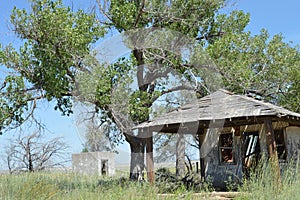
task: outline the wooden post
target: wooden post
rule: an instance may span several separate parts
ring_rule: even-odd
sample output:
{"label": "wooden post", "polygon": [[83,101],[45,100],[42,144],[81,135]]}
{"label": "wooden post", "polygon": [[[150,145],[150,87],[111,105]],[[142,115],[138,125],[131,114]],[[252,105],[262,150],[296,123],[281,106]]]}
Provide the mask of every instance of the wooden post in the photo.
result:
{"label": "wooden post", "polygon": [[204,158],[200,158],[200,166],[201,178],[205,180],[205,167]]}
{"label": "wooden post", "polygon": [[176,175],[179,176],[184,176],[185,174],[185,141],[184,134],[179,132],[177,135],[178,135],[176,150]]}
{"label": "wooden post", "polygon": [[264,119],[265,131],[266,135],[266,139],[267,147],[270,159],[271,158],[275,158],[276,156],[278,161],[276,146],[275,138],[274,133],[272,122],[271,118],[268,117]]}
{"label": "wooden post", "polygon": [[199,154],[200,166],[200,170],[201,178],[204,179],[205,179],[205,167],[204,158],[202,158],[201,154],[202,154],[201,150],[202,142],[203,142],[201,136],[202,135],[204,134],[204,130],[203,129],[199,129],[201,130],[198,130],[198,134],[199,146]]}
{"label": "wooden post", "polygon": [[235,126],[237,127],[234,127],[235,132],[235,136],[240,136],[240,142],[241,146],[239,155],[236,157],[240,157],[242,159],[237,162],[241,162],[242,164],[242,170],[244,176],[246,174],[247,177],[247,169],[245,163],[245,156],[246,152],[245,141],[245,137],[244,133],[241,133],[240,126]]}
{"label": "wooden post", "polygon": [[274,175],[275,175],[275,179],[276,185],[280,187],[281,183],[280,176],[280,170],[279,165],[275,139],[273,127],[271,118],[269,117],[268,117],[264,119],[264,123],[266,136],[266,140],[269,156],[269,160],[270,160]]}
{"label": "wooden post", "polygon": [[154,184],[154,169],[153,152],[153,139],[152,134],[151,132],[151,137],[146,138],[146,156],[147,172],[147,177],[150,184]]}
{"label": "wooden post", "polygon": [[241,136],[240,126],[235,126],[237,127],[234,127],[235,133],[234,131],[234,136]]}

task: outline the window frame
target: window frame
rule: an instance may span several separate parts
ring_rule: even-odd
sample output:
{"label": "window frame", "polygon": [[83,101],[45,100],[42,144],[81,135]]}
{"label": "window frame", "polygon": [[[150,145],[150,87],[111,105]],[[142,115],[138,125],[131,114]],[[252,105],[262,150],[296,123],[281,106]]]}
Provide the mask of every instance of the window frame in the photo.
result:
{"label": "window frame", "polygon": [[[236,165],[235,146],[236,146],[235,143],[235,137],[233,132],[227,132],[225,133],[221,133],[219,136],[218,151],[219,149],[219,161],[220,165]],[[222,153],[223,148],[224,149],[230,150],[231,149],[232,158],[231,160],[233,161],[227,162],[229,161],[224,161],[224,157]],[[232,145],[228,147],[229,146],[224,146],[224,144],[222,144],[222,137],[226,136],[224,135],[231,135],[232,141]]]}
{"label": "window frame", "polygon": [[[242,149],[243,161],[243,166],[248,169],[254,163],[256,166],[258,163],[260,158],[261,152],[260,138],[259,131],[252,131],[248,132],[243,132],[243,140],[242,145],[243,145]],[[254,162],[253,163],[253,158],[255,158]]]}

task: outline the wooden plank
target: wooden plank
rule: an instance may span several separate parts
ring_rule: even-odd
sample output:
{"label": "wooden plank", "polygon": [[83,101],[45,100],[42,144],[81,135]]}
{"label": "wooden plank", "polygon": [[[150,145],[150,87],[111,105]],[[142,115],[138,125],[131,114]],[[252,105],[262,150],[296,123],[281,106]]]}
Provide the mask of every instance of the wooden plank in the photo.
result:
{"label": "wooden plank", "polygon": [[146,156],[147,172],[147,177],[150,184],[154,184],[155,178],[154,173],[154,169],[153,152],[153,138],[151,133],[151,137],[146,138]]}

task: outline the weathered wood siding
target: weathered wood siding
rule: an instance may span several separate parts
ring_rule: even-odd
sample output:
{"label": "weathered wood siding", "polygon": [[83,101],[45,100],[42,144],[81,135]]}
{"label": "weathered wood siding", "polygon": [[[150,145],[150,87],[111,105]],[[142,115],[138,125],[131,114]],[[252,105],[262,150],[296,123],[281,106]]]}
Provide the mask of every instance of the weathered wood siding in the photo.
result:
{"label": "weathered wood siding", "polygon": [[[208,137],[210,133],[211,134],[217,134],[212,138],[217,139],[213,142],[212,146],[206,143],[205,146],[207,148],[210,146],[210,151],[206,150],[207,151],[205,157],[204,156],[205,170],[206,178],[211,179],[215,187],[216,186],[222,188],[226,187],[226,183],[230,179],[236,181],[238,181],[242,176],[242,165],[241,142],[241,138],[240,136],[236,136],[232,139],[234,139],[234,153],[235,163],[233,164],[227,164],[221,163],[220,159],[219,144],[219,135],[223,133],[227,133],[231,131],[227,127],[227,129],[222,131],[220,130],[207,130],[207,131],[204,137]],[[204,143],[211,141],[212,140],[204,140]]]}
{"label": "weathered wood siding", "polygon": [[292,126],[291,127],[287,127],[285,130],[287,153],[287,159],[290,160],[295,160],[298,158],[300,150],[300,127]]}
{"label": "weathered wood siding", "polygon": [[[236,181],[241,181],[243,176],[243,163],[242,159],[243,155],[242,150],[242,140],[241,136],[234,136],[234,154],[235,160],[234,164],[225,163],[221,163],[220,159],[219,144],[219,134],[234,132],[234,130],[232,127],[228,127],[221,130],[216,129],[214,130],[206,130],[204,135],[202,137],[204,142],[203,149],[201,148],[205,163],[205,173],[206,177],[212,180],[214,185],[218,187],[224,188],[229,179]],[[288,151],[288,158],[290,158],[289,155],[293,155],[299,152],[300,148],[300,127],[288,127],[289,124],[285,122],[273,122],[273,129],[284,129],[286,133],[286,144]],[[257,124],[255,125],[240,126],[240,133],[247,132],[259,132],[259,138],[260,150],[261,154],[268,154],[265,133],[264,124]],[[216,131],[217,133],[213,132]]]}

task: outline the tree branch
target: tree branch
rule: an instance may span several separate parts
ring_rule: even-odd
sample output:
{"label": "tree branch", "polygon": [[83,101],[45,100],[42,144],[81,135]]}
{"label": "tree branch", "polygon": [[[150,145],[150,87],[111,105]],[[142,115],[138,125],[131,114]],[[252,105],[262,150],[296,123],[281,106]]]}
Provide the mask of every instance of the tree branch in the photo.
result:
{"label": "tree branch", "polygon": [[147,72],[145,76],[144,81],[146,83],[150,83],[156,80],[156,79],[166,77],[172,70],[169,68],[167,69],[166,70],[162,72],[158,72],[158,68],[157,70]]}
{"label": "tree branch", "polygon": [[107,14],[106,9],[106,5],[107,1],[106,0],[102,0],[103,2],[104,7],[103,5],[102,7],[101,0],[97,0],[98,6],[100,11],[109,21],[113,21],[111,17]]}
{"label": "tree branch", "polygon": [[215,37],[220,37],[224,35],[225,33],[221,31],[217,32],[219,33],[207,35],[201,36],[196,37],[196,40],[200,41],[201,40],[206,40],[211,39]]}
{"label": "tree branch", "polygon": [[162,91],[160,95],[158,96],[153,97],[152,99],[152,103],[154,102],[160,97],[165,94],[166,94],[177,91],[186,90],[195,90],[195,88],[190,86],[182,85],[180,86],[174,87],[167,90]]}
{"label": "tree branch", "polygon": [[145,4],[145,0],[142,0],[140,8],[137,16],[134,24],[134,27],[137,28],[137,25],[140,19],[143,12],[143,11]]}

